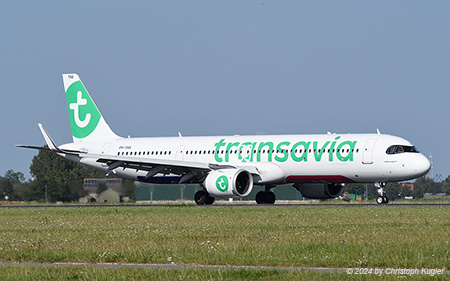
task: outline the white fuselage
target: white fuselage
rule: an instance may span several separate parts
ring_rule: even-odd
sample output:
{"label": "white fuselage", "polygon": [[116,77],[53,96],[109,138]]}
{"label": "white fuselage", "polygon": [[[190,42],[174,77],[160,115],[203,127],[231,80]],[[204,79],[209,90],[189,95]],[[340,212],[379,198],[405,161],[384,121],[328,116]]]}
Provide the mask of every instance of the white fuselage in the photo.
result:
{"label": "white fuselage", "polygon": [[[85,150],[87,154],[80,154],[80,158],[73,156],[66,156],[71,159],[94,168],[107,172],[107,166],[96,161],[103,156],[145,162],[157,160],[169,162],[204,163],[212,165],[231,166],[250,170],[256,168],[259,175],[255,180],[255,184],[314,183],[389,182],[406,180],[419,177],[427,173],[430,168],[430,163],[426,157],[419,153],[407,153],[389,154],[385,151],[392,145],[412,146],[410,142],[398,137],[379,134],[328,134],[326,135],[273,135],[194,137],[140,138],[122,138],[105,142],[79,142],[62,145],[61,149]],[[113,171],[118,176],[147,182],[146,171],[127,168],[120,168]],[[167,182],[163,178],[172,179],[175,183],[178,179],[172,175],[156,174],[150,182]]]}

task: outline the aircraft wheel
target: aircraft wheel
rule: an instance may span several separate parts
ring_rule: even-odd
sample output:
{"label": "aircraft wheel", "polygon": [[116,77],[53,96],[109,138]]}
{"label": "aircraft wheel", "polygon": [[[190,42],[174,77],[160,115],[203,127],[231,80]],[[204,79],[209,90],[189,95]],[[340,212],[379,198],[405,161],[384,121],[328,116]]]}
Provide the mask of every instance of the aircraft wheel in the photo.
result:
{"label": "aircraft wheel", "polygon": [[205,204],[208,205],[212,205],[214,203],[215,199],[216,198],[208,195],[206,197]]}
{"label": "aircraft wheel", "polygon": [[384,201],[383,203],[387,204],[389,201],[388,197],[385,196],[383,197]]}
{"label": "aircraft wheel", "polygon": [[274,204],[276,200],[276,197],[274,193],[272,192],[267,192],[265,195],[265,199],[267,200],[265,200],[267,204]]}
{"label": "aircraft wheel", "polygon": [[196,192],[194,196],[194,199],[197,205],[205,205],[207,201],[208,194],[204,191],[202,190],[200,190]]}
{"label": "aircraft wheel", "polygon": [[379,205],[380,204],[384,203],[385,199],[384,201],[384,197],[380,196],[379,195],[376,199],[376,201]]}
{"label": "aircraft wheel", "polygon": [[264,204],[265,202],[265,192],[261,191],[257,193],[255,199],[256,203],[259,204]]}

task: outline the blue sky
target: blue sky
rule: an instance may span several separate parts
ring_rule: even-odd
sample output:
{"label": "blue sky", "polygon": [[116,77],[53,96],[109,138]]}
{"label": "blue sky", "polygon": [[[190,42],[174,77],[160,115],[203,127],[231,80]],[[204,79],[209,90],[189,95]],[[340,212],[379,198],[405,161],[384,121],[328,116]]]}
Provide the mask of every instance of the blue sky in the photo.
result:
{"label": "blue sky", "polygon": [[176,136],[179,130],[186,136],[201,135],[324,133],[328,131],[343,133],[381,132],[401,136],[411,141],[426,155],[433,154],[434,173],[447,177],[450,173],[449,125],[450,117],[450,1],[170,1],[4,1],[0,10],[0,70],[3,102],[0,116],[6,125],[0,140],[3,148],[0,175],[9,169],[23,172],[29,177],[29,166],[36,151],[14,148],[14,144],[45,144],[36,123],[43,123],[57,144],[71,142],[71,133],[61,74],[74,72],[79,74],[109,124],[117,134],[124,136]]}

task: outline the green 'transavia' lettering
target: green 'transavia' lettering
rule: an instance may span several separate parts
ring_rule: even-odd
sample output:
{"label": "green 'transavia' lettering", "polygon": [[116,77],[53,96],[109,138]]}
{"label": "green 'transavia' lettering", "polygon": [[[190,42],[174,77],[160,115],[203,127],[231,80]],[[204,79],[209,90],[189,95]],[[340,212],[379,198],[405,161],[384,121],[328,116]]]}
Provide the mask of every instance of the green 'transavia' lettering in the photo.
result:
{"label": "green 'transavia' lettering", "polygon": [[[357,141],[353,141],[347,140],[339,142],[342,137],[338,136],[332,141],[327,141],[323,143],[316,141],[301,141],[293,143],[286,141],[282,141],[275,145],[273,142],[246,142],[242,143],[238,142],[225,142],[224,138],[214,144],[215,148],[214,153],[215,161],[219,163],[226,162],[230,162],[230,158],[236,157],[236,161],[245,162],[254,162],[256,157],[256,162],[261,162],[265,160],[268,162],[285,162],[291,159],[295,162],[307,162],[311,156],[315,162],[320,162],[326,159],[330,162],[337,160],[341,162],[353,161],[355,149]],[[328,154],[328,158],[324,158],[324,154]]]}

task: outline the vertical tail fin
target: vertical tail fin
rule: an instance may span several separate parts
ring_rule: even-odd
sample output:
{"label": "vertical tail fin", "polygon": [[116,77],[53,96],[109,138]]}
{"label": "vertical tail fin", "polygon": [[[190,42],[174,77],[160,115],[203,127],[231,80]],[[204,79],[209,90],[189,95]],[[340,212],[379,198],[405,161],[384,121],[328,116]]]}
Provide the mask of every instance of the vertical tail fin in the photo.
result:
{"label": "vertical tail fin", "polygon": [[77,74],[62,74],[69,112],[71,126],[73,139],[74,142],[89,141],[97,141],[110,140],[120,138],[110,128],[106,122]]}

